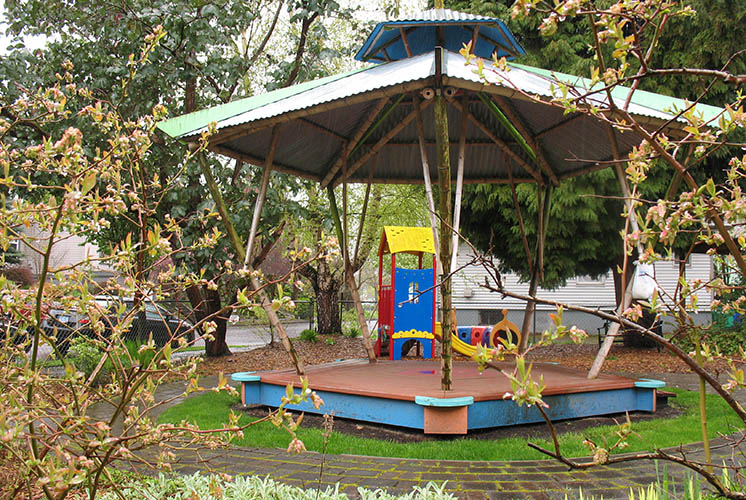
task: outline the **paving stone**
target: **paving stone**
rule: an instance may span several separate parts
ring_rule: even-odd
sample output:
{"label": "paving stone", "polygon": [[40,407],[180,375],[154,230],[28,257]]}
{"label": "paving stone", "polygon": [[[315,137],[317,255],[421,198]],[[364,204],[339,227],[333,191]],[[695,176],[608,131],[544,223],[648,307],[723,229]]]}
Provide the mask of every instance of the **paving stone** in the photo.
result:
{"label": "paving stone", "polygon": [[505,492],[499,491],[495,492],[490,490],[487,497],[490,500],[517,500],[521,499],[526,498],[524,494],[520,492]]}
{"label": "paving stone", "polygon": [[419,486],[423,485],[418,481],[408,480],[398,480],[397,483],[397,487],[402,488],[409,490],[410,490],[415,486]]}
{"label": "paving stone", "polygon": [[537,481],[544,480],[548,477],[546,473],[533,472],[531,473],[523,473],[511,474],[512,478],[518,481]]}
{"label": "paving stone", "polygon": [[401,481],[389,479],[367,478],[358,482],[359,485],[365,487],[369,489],[377,489],[381,488],[386,489],[394,487],[401,487]]}
{"label": "paving stone", "polygon": [[525,497],[528,498],[536,500],[550,500],[550,497],[546,492],[542,491],[533,491],[525,493]]}
{"label": "paving stone", "polygon": [[431,481],[442,482],[450,479],[450,475],[439,472],[423,472],[419,474],[419,479],[426,482]]}
{"label": "paving stone", "polygon": [[348,469],[347,474],[354,477],[380,477],[381,472],[376,470],[358,469]]}
{"label": "paving stone", "polygon": [[493,465],[487,465],[483,462],[478,465],[474,465],[470,467],[471,471],[480,473],[481,474],[502,474],[515,472],[504,466],[498,465],[497,463],[493,463]]}
{"label": "paving stone", "polygon": [[450,482],[449,480],[448,486],[456,489],[471,490],[489,490],[497,488],[497,484],[493,482],[472,481]]}

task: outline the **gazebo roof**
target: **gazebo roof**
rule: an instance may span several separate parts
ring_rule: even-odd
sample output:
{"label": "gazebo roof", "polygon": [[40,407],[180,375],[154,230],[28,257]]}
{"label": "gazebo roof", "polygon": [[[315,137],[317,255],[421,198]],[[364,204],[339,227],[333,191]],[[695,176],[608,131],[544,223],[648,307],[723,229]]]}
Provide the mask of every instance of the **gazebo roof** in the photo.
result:
{"label": "gazebo roof", "polygon": [[[613,159],[608,122],[580,113],[569,114],[551,102],[564,93],[586,95],[586,102],[602,109],[608,107],[605,90],[583,78],[512,63],[504,70],[485,68],[483,80],[460,54],[444,50],[441,62],[437,60],[436,51],[288,87],[160,122],[159,129],[174,137],[192,140],[214,123],[217,131],[210,139],[210,150],[253,164],[264,164],[275,125],[278,129],[278,147],[274,154],[273,169],[308,178],[325,185],[352,182],[411,183],[423,181],[414,106],[417,100],[423,111],[426,146],[430,158],[435,158],[433,121],[427,109],[430,102],[419,97],[435,86],[437,73],[448,98],[450,138],[458,140],[461,118],[466,114],[467,159],[464,182],[533,182],[548,177],[552,182],[607,166]],[[650,128],[683,129],[685,121],[674,116],[689,105],[683,100],[638,90],[633,95],[627,110]],[[636,133],[614,131],[620,154],[625,155],[642,140]],[[719,108],[698,104],[695,111],[708,121],[723,111]],[[624,102],[630,90],[619,86],[612,93],[617,102]],[[451,163],[456,165],[458,148],[451,147]],[[435,165],[430,164],[431,176],[436,177]]]}
{"label": "gazebo roof", "polygon": [[487,17],[445,9],[430,9],[401,18],[378,23],[354,58],[360,61],[387,62],[403,59],[432,51],[434,47],[439,46],[456,53],[467,43],[472,43],[472,52],[479,57],[490,59],[495,52],[500,57],[511,59],[525,53],[505,24],[500,19]]}

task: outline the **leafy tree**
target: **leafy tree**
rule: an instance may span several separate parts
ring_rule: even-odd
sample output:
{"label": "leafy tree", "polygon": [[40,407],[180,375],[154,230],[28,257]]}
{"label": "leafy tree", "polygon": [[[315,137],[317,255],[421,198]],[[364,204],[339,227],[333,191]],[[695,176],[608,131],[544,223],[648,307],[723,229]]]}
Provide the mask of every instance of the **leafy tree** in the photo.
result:
{"label": "leafy tree", "polygon": [[[612,168],[563,182],[553,193],[545,251],[543,288],[561,287],[568,278],[580,275],[598,276],[621,265],[624,254],[617,235],[624,225],[619,185]],[[723,1],[712,2],[701,0],[692,3],[699,16],[672,18],[663,33],[653,59],[658,67],[690,66],[717,69],[725,66],[731,55],[741,50],[737,40],[746,35],[746,28],[741,20],[746,16],[746,8],[742,3]],[[527,51],[519,62],[556,71],[590,77],[594,65],[592,35],[586,15],[559,24],[551,37],[543,36],[541,30],[542,16],[511,16],[512,0],[489,2],[478,0],[448,1],[449,7],[503,19]],[[510,186],[481,186],[465,187],[463,207],[463,231],[482,251],[490,248],[490,235],[502,244],[491,249],[500,259],[500,269],[504,272],[515,272],[528,282],[530,274]],[[713,82],[703,77],[694,84],[680,75],[674,74],[641,82],[642,89],[694,100],[708,89],[704,102],[721,105],[736,97],[734,87],[723,82]],[[538,209],[535,186],[518,186],[516,190],[531,251],[536,247]],[[671,187],[672,170],[664,166],[651,172],[651,177],[641,188],[644,198],[654,200],[665,196]],[[721,179],[727,150],[705,160],[694,175],[701,181],[713,175]],[[685,255],[692,242],[692,235],[681,235],[675,248],[679,255]],[[746,58],[739,54],[728,67],[736,73],[746,69]],[[619,274],[614,272],[617,300],[621,299]],[[696,44],[689,34],[695,34]]]}
{"label": "leafy tree", "polygon": [[[169,230],[145,215],[156,210],[174,184],[163,186],[157,171],[143,172],[157,121],[164,118],[165,107],[155,106],[152,113],[132,120],[117,112],[121,103],[103,100],[73,79],[71,62],[60,68],[60,79],[50,86],[21,91],[11,102],[0,96],[4,117],[0,118],[0,154],[2,198],[14,201],[0,204],[0,246],[4,247],[11,236],[41,256],[38,280],[31,286],[22,286],[0,275],[0,307],[3,317],[0,343],[0,455],[10,471],[0,488],[4,498],[32,497],[59,500],[69,497],[95,499],[104,488],[121,496],[119,476],[111,473],[114,464],[163,470],[170,467],[174,449],[215,449],[246,428],[233,419],[220,430],[200,430],[189,422],[178,425],[156,424],[152,411],[174,399],[153,401],[158,385],[167,380],[182,379],[185,389],[179,397],[201,390],[195,376],[197,358],[177,363],[172,350],[184,347],[194,328],[212,328],[208,319],[192,326],[183,324],[166,339],[143,338],[133,345],[124,339],[133,329],[134,309],[128,310],[118,296],[163,297],[174,288],[200,282],[202,277],[163,270],[155,280],[147,279],[142,267],[142,254],[154,261],[218,243],[208,237],[189,248],[174,245],[163,235]],[[50,257],[72,234],[87,237],[108,226],[115,215],[125,217],[146,229],[146,239],[136,242],[129,233],[115,246],[100,249],[99,258],[86,257],[57,270]],[[309,400],[318,407],[322,402],[304,383],[301,394],[293,394],[292,388],[271,421],[289,432],[292,450],[304,449],[295,432],[298,422],[283,408]],[[87,268],[100,258],[119,271],[118,279],[110,280],[106,304],[93,296],[94,284]],[[129,65],[129,76],[119,83],[125,90],[163,35],[159,28],[155,30]],[[62,326],[51,326],[44,320],[50,305],[74,321],[66,325],[67,339],[73,336],[75,348],[63,354]],[[50,371],[41,363],[40,344],[48,344],[64,369]],[[222,376],[215,390],[236,393]],[[44,234],[40,237],[18,230],[33,225]],[[225,307],[218,315],[246,308],[246,303]],[[99,132],[91,135],[92,143],[77,125]],[[227,264],[218,272],[228,275],[237,272]],[[256,292],[241,291],[247,303]],[[105,149],[95,146],[104,137]]]}
{"label": "leafy tree", "polygon": [[[288,86],[300,78],[315,77],[323,65],[316,55],[325,49],[333,59],[340,50],[325,43],[324,21],[332,16],[343,20],[351,18],[333,0],[276,2],[236,0],[220,3],[175,0],[129,1],[118,4],[101,4],[87,0],[67,1],[14,0],[6,3],[10,33],[18,36],[1,69],[0,83],[11,99],[22,88],[34,88],[45,82],[54,82],[56,69],[63,60],[73,61],[72,78],[88,85],[99,98],[121,103],[117,111],[128,120],[148,112],[156,105],[163,105],[175,115],[261,91],[267,86]],[[169,240],[189,244],[223,227],[211,211],[212,204],[205,180],[196,160],[181,164],[183,145],[156,137],[142,169],[157,173],[164,186],[180,186],[167,192],[156,210],[143,216],[154,221],[170,222]],[[202,250],[174,260],[175,265],[204,278],[186,291],[199,319],[214,317],[225,297],[232,297],[239,282],[217,280],[216,265],[235,256],[226,238],[218,239],[222,244],[212,251]],[[253,167],[207,158],[224,197],[231,202],[231,217],[237,229],[246,235],[258,179]],[[162,26],[167,34],[151,55],[152,64],[135,75],[129,89],[123,89],[117,82],[128,73],[127,56],[138,53],[140,39],[155,26]],[[298,188],[292,179],[274,178],[275,193],[265,206],[262,231],[265,243],[271,243],[272,228],[286,215],[286,196]],[[94,236],[99,246],[113,245],[129,233],[142,242],[147,230],[134,231],[141,221],[134,221],[133,211],[112,221],[111,228]],[[228,353],[224,338],[227,318],[218,314],[214,341],[207,341],[208,356]],[[31,54],[23,47],[20,36],[38,34],[50,37],[46,48]],[[91,148],[103,146],[103,135],[98,144],[92,137]],[[138,200],[128,200],[132,209]],[[128,172],[133,178],[141,173]]]}
{"label": "leafy tree", "polygon": [[[622,231],[623,240],[628,247],[637,247],[641,261],[652,262],[675,250],[681,236],[695,237],[694,242],[709,253],[726,252],[734,267],[731,272],[746,275],[745,241],[735,228],[742,224],[746,213],[742,182],[746,160],[736,148],[728,162],[717,160],[730,144],[742,149],[746,115],[743,110],[744,98],[740,88],[746,81],[746,74],[733,72],[731,67],[715,68],[688,66],[661,67],[656,51],[665,49],[662,35],[667,27],[681,22],[679,34],[692,34],[694,10],[685,2],[662,0],[621,0],[601,4],[588,0],[547,1],[541,0],[517,0],[511,10],[517,15],[535,15],[539,17],[541,31],[548,36],[557,33],[564,24],[588,22],[594,54],[592,83],[608,90],[607,115],[594,104],[575,97],[555,100],[553,104],[605,120],[615,128],[630,128],[642,137],[640,145],[631,152],[625,164],[625,176],[630,190],[625,195],[631,225]],[[564,456],[551,422],[542,408],[541,384],[531,379],[522,353],[517,354],[515,371],[507,375],[513,384],[512,398],[520,403],[535,404],[544,417],[555,439],[552,451],[529,444],[573,469],[634,459],[659,459],[678,463],[699,474],[720,496],[743,500],[741,467],[724,464],[721,477],[710,455],[705,398],[707,385],[727,402],[739,421],[739,429],[730,444],[735,448],[743,440],[746,412],[730,392],[744,385],[743,350],[732,356],[722,354],[706,341],[707,328],[694,323],[691,313],[697,310],[696,291],[708,290],[723,294],[733,291],[733,286],[716,277],[706,282],[681,279],[674,303],[659,300],[654,296],[648,303],[631,305],[627,295],[617,314],[606,314],[589,308],[518,295],[504,289],[497,278],[494,289],[509,296],[555,305],[558,309],[553,326],[543,334],[540,343],[550,342],[566,333],[577,338],[579,331],[562,325],[562,311],[570,309],[592,314],[613,321],[611,335],[621,326],[635,330],[676,355],[700,377],[700,416],[705,459],[696,463],[683,453],[672,453],[656,450],[620,458],[610,456],[611,451],[624,447],[631,430],[629,422],[620,425],[615,438],[601,442],[585,441],[593,457],[591,462],[581,463]],[[734,99],[709,123],[696,108],[682,109],[676,120],[685,124],[681,134],[664,135],[663,130],[650,130],[628,111],[627,104],[614,97],[613,89],[618,85],[629,85],[634,93],[640,88],[663,87],[676,78],[688,82],[698,103],[706,97],[702,90],[719,88]],[[688,353],[658,333],[636,323],[643,313],[643,307],[649,312],[672,316],[693,347],[693,353]],[[650,177],[664,166],[672,173],[674,187],[655,200],[645,201],[642,189]],[[704,365],[705,359],[720,358],[729,364],[729,381],[724,384]],[[611,344],[608,336],[587,376],[596,377]],[[503,355],[503,349],[477,353],[483,364]],[[736,300],[729,307],[742,313],[743,301]],[[708,12],[706,3],[694,2],[702,9],[698,15]],[[507,345],[504,350],[517,353],[517,346]],[[722,2],[715,2],[719,12],[725,13]],[[735,481],[728,475],[732,472],[739,478]],[[675,190],[677,181],[684,187]],[[742,57],[739,51],[732,60]],[[694,173],[704,176],[700,181]]]}
{"label": "leafy tree", "polygon": [[[375,252],[384,225],[421,225],[427,222],[423,188],[411,185],[377,185],[371,186],[366,209],[364,224],[361,218],[366,196],[364,186],[348,185],[347,224],[348,241],[347,246],[353,273],[359,273]],[[339,301],[345,283],[343,256],[339,255],[334,258],[318,261],[299,270],[299,274],[308,280],[315,294],[318,310],[318,332],[324,334],[342,332]],[[307,218],[298,221],[290,232],[298,237],[297,244],[308,245],[318,252],[317,246],[323,241],[322,235],[337,235],[333,220],[329,217],[330,209],[327,193],[319,192],[317,185],[308,184],[306,192]],[[343,204],[343,190],[336,188],[338,204]]]}

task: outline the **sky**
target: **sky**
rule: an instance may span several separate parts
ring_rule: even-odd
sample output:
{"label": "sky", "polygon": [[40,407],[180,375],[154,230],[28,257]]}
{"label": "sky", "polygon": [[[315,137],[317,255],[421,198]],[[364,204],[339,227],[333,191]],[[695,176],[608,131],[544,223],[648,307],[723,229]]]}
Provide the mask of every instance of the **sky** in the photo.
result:
{"label": "sky", "polygon": [[[7,54],[7,48],[11,40],[5,34],[7,27],[4,4],[5,0],[0,0],[0,56]],[[419,10],[424,9],[426,4],[425,0],[398,0],[403,13],[408,13]],[[374,10],[368,10],[364,8],[360,8],[360,0],[343,0],[339,3],[343,5],[353,5],[357,7],[362,17],[376,19],[381,17],[381,13]],[[45,43],[46,37],[42,36],[28,36],[23,38],[26,46],[31,50],[42,47]],[[362,5],[366,5],[364,1]]]}
{"label": "sky", "polygon": [[[5,15],[4,0],[0,0],[0,55],[6,54],[8,45],[11,41],[5,34],[7,28],[7,24]],[[45,37],[41,36],[32,36],[23,38],[27,47],[31,50],[42,47],[45,42]]]}

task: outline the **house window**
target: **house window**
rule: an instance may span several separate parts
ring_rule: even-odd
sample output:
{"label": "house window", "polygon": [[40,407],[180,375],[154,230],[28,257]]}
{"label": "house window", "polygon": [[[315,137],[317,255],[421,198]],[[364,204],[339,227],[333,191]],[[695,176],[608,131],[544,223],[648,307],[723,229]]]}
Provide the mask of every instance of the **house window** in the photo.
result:
{"label": "house window", "polygon": [[576,276],[576,284],[581,285],[601,285],[605,284],[606,280],[606,274],[596,277],[594,277],[587,275]]}
{"label": "house window", "polygon": [[493,325],[497,323],[502,319],[502,315],[500,311],[496,310],[487,310],[483,309],[479,311],[479,325]]}
{"label": "house window", "polygon": [[[678,271],[680,269],[681,259],[677,259],[675,258],[670,261],[672,266],[674,270]],[[691,269],[692,265],[692,261],[690,258],[686,263],[685,269]]]}

